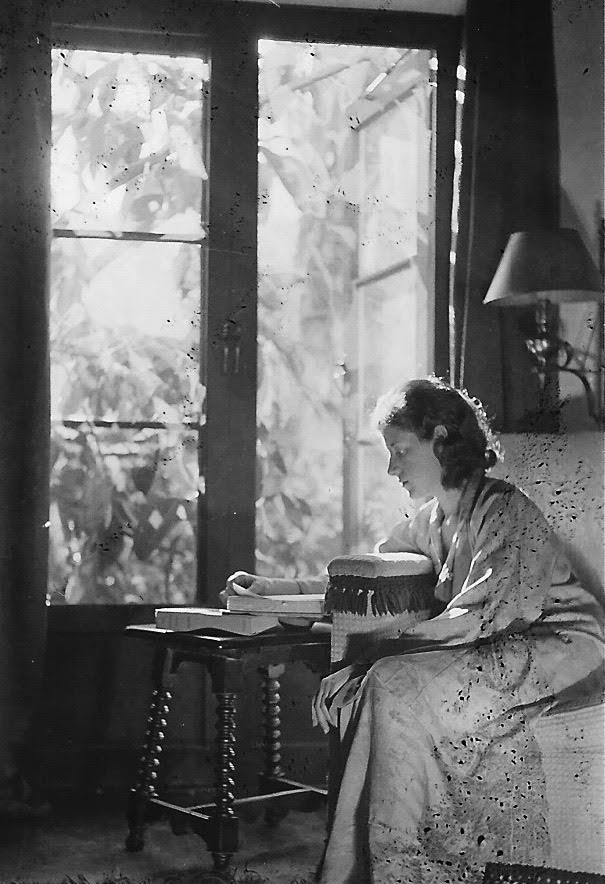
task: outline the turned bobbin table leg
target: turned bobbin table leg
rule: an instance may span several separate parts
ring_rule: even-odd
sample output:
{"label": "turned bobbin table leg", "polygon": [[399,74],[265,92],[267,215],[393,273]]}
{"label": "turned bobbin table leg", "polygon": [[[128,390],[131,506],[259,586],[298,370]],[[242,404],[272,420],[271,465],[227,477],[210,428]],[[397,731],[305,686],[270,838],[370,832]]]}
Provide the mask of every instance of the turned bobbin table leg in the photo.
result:
{"label": "turned bobbin table leg", "polygon": [[[262,702],[264,725],[263,745],[264,755],[264,768],[263,775],[264,785],[269,792],[273,789],[272,782],[285,774],[281,764],[281,718],[280,695],[280,679],[286,668],[283,664],[273,664],[258,669],[263,678],[262,690],[263,694]],[[268,806],[265,812],[265,820],[270,825],[275,825],[288,813],[278,806]]]}
{"label": "turned bobbin table leg", "polygon": [[215,695],[217,700],[215,790],[215,809],[213,813],[213,833],[209,843],[216,870],[225,870],[229,865],[231,858],[237,847],[238,821],[234,811],[235,793],[235,729],[236,693],[219,692]]}
{"label": "turned bobbin table leg", "polygon": [[154,688],[152,695],[145,736],[135,783],[129,794],[127,816],[129,831],[126,841],[126,849],[134,853],[144,848],[144,838],[147,822],[147,799],[157,798],[157,784],[160,762],[172,694],[171,690],[173,677],[173,655],[169,649],[161,649],[154,658],[153,679]]}

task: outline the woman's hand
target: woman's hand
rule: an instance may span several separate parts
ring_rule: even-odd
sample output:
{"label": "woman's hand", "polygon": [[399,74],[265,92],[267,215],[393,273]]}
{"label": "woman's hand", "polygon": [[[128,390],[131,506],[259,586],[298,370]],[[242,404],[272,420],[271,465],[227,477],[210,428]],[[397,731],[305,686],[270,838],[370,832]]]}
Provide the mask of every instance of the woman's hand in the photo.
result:
{"label": "woman's hand", "polygon": [[321,682],[320,687],[312,702],[312,721],[313,727],[319,725],[326,735],[329,731],[330,726],[337,727],[337,718],[336,711],[333,712],[328,708],[327,703],[350,679],[355,674],[355,666],[349,665],[326,677]]}
{"label": "woman's hand", "polygon": [[[295,595],[301,593],[301,586],[296,579],[273,577],[265,577],[238,570],[228,578],[225,589],[219,594],[222,603],[226,606],[228,597],[239,594],[254,594],[259,596],[282,595]],[[242,593],[242,588],[249,591],[246,593]]]}
{"label": "woman's hand", "polygon": [[258,595],[268,595],[275,594],[276,590],[271,588],[272,579],[241,571],[237,571],[227,578],[225,589],[218,595],[222,603],[226,607],[228,597],[240,594],[239,588],[242,587]]}

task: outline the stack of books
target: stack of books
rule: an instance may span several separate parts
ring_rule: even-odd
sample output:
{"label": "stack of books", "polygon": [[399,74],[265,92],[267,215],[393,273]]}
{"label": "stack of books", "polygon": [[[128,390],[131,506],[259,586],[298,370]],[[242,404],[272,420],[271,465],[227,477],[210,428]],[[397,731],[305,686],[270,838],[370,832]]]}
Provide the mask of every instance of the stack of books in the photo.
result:
{"label": "stack of books", "polygon": [[323,617],[324,594],[259,596],[250,594],[232,596],[227,599],[227,609],[204,607],[168,607],[155,609],[155,624],[157,628],[175,631],[199,631],[218,630],[241,635],[255,635],[277,627],[289,621],[298,625],[300,621],[312,622]]}

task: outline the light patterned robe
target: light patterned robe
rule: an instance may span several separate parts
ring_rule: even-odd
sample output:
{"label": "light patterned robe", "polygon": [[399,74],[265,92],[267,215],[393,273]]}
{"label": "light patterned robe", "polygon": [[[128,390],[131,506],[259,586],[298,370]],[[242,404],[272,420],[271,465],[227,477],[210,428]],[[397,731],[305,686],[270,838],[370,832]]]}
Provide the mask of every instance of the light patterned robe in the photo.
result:
{"label": "light patterned robe", "polygon": [[538,508],[517,487],[480,475],[470,480],[461,499],[458,526],[446,558],[441,543],[441,509],[435,499],[422,506],[412,520],[399,526],[382,550],[421,552],[433,558],[439,577],[435,592],[446,608],[438,615],[405,631],[401,638],[385,642],[379,659],[362,679],[352,680],[334,700],[341,708],[342,738],[347,757],[321,874],[323,884],[356,882],[388,884],[451,884],[462,881],[479,883],[488,860],[549,865],[549,841],[540,757],[532,732],[532,721],[552,703],[552,697],[602,668],[602,608],[600,602],[574,580],[559,554],[554,536]]}

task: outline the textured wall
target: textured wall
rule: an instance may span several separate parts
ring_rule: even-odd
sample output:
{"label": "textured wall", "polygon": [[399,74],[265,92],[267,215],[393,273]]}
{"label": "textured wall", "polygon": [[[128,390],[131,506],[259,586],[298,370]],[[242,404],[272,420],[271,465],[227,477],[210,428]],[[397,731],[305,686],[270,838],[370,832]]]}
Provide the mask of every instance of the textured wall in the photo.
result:
{"label": "textured wall", "polygon": [[598,432],[582,432],[563,435],[506,434],[500,438],[505,452],[504,463],[499,465],[492,473],[519,485],[540,507],[566,547],[576,573],[594,591],[603,591],[604,577],[604,476],[603,435]]}

